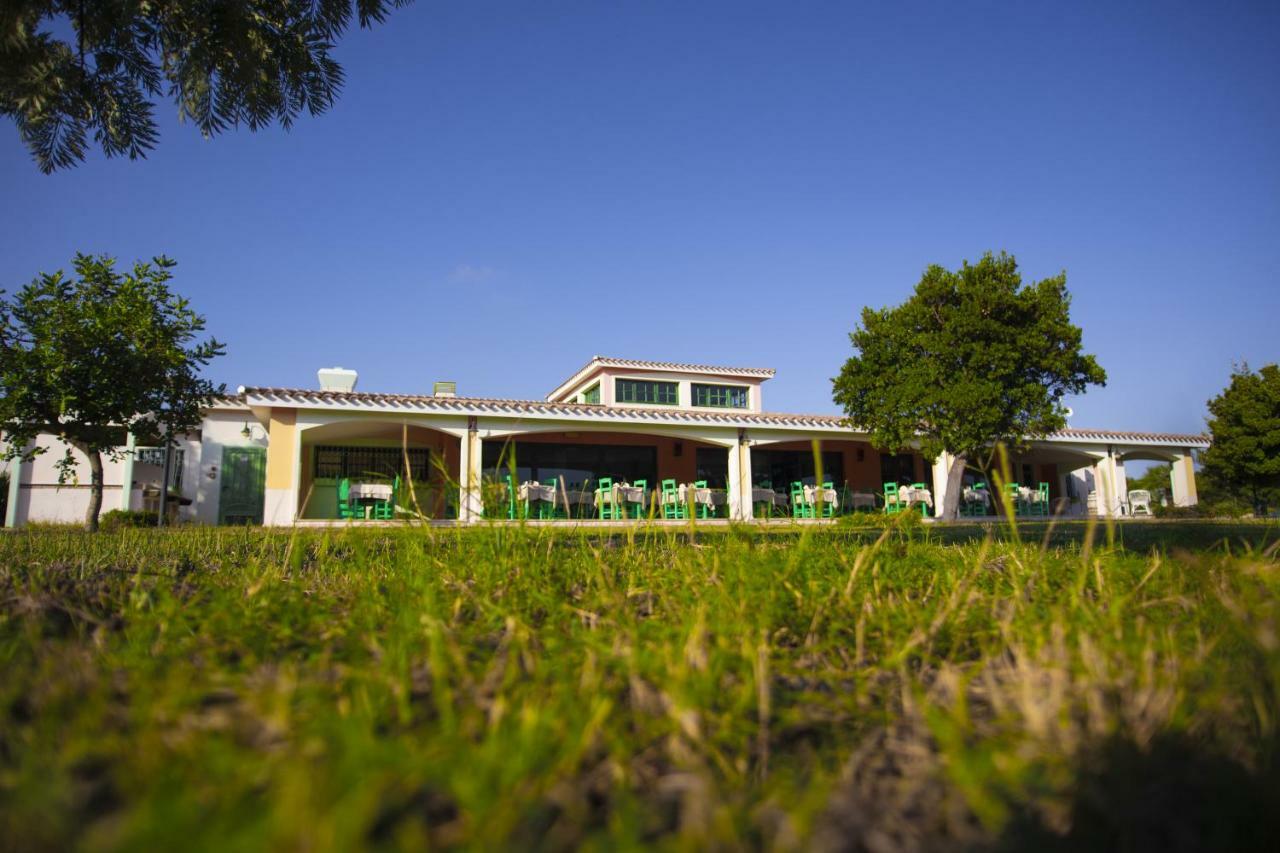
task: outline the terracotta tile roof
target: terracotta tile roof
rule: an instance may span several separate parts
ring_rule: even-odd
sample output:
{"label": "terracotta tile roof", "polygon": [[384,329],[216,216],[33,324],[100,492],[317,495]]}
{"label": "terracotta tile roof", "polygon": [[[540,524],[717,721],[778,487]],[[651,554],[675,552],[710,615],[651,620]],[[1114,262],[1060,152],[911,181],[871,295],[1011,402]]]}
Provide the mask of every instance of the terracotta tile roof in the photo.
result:
{"label": "terracotta tile roof", "polygon": [[[844,418],[836,415],[707,411],[660,407],[617,407],[571,402],[554,402],[497,398],[455,397],[260,387],[241,387],[240,398],[250,405],[313,406],[377,410],[434,412],[443,414],[566,417],[630,423],[695,424],[737,427],[761,426],[837,430],[850,429]],[[1209,439],[1203,435],[1068,428],[1045,437],[1046,440],[1207,446]]]}
{"label": "terracotta tile roof", "polygon": [[1084,428],[1066,428],[1053,434],[1053,437],[1065,439],[1100,440],[1104,441],[1177,444],[1189,446],[1208,445],[1211,438],[1205,434],[1168,433],[1108,430]]}

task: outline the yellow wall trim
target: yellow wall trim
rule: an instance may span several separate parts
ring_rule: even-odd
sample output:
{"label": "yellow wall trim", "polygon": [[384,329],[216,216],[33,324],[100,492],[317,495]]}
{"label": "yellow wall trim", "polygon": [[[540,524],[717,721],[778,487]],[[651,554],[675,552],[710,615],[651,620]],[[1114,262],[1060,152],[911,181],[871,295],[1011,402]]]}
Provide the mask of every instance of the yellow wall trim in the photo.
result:
{"label": "yellow wall trim", "polygon": [[294,455],[297,411],[293,409],[272,408],[268,425],[269,440],[267,453],[266,482],[266,489],[295,489],[294,476]]}

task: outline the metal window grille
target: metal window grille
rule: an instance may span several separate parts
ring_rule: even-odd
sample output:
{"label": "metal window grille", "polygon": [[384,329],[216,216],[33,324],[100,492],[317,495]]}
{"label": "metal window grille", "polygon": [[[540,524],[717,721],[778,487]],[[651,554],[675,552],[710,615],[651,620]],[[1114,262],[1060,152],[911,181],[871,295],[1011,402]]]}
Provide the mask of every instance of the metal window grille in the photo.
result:
{"label": "metal window grille", "polygon": [[314,451],[313,462],[313,473],[315,478],[349,479],[366,478],[391,479],[398,475],[405,477],[405,459],[407,455],[412,480],[424,482],[430,477],[430,450],[423,448],[369,447],[347,446],[317,446]]}

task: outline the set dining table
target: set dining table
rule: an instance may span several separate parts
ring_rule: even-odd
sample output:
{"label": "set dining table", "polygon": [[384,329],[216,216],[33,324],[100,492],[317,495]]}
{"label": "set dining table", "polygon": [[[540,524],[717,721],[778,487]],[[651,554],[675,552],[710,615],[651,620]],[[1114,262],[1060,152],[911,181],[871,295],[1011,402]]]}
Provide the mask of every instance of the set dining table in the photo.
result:
{"label": "set dining table", "polygon": [[927,488],[921,488],[905,485],[901,485],[898,489],[899,500],[909,505],[922,504],[932,509],[933,505],[933,499],[931,491]]}
{"label": "set dining table", "polygon": [[393,499],[394,491],[393,486],[387,483],[369,482],[356,482],[350,484],[348,498],[351,502],[360,505],[364,510],[365,517],[368,518],[379,503],[389,502]]}

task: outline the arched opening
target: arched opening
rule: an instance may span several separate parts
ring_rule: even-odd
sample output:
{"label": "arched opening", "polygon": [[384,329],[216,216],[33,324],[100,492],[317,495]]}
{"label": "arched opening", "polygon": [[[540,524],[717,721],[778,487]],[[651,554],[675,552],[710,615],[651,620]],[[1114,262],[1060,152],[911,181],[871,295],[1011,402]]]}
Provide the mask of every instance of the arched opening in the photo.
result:
{"label": "arched opening", "polygon": [[455,518],[457,514],[460,442],[456,436],[421,425],[361,418],[309,427],[300,431],[299,519],[338,519],[338,483],[345,478],[350,483],[394,483],[398,476],[401,488],[394,500],[401,514],[429,518]]}

